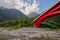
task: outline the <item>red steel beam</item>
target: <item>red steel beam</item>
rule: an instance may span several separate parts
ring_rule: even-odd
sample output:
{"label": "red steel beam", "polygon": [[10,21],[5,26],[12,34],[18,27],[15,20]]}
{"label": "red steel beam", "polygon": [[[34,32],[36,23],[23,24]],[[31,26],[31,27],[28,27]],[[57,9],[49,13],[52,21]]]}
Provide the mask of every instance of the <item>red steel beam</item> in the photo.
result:
{"label": "red steel beam", "polygon": [[55,11],[57,12],[53,12],[43,16],[39,18],[40,19],[34,22],[34,27],[36,27],[40,26],[43,21],[48,18],[55,16],[60,15],[60,11]]}
{"label": "red steel beam", "polygon": [[39,27],[37,26],[41,25],[42,22],[46,19],[50,17],[60,15],[60,0],[59,2],[46,12],[42,15],[40,16],[35,20],[34,19],[33,25],[34,23],[34,27]]}

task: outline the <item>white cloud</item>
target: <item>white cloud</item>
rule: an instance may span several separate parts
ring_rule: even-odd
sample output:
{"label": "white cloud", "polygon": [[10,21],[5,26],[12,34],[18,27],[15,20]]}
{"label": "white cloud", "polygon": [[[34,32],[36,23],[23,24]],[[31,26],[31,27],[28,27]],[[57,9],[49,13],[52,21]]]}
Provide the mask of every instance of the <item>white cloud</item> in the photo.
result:
{"label": "white cloud", "polygon": [[15,0],[15,8],[17,8],[18,9],[23,7],[24,5],[23,1],[21,0]]}
{"label": "white cloud", "polygon": [[[38,4],[36,0],[33,1],[32,5],[29,3],[25,2],[22,0],[15,0],[15,4],[14,8],[21,10],[23,12],[27,15],[31,12],[38,12],[39,11]],[[22,7],[25,7],[25,9],[22,9]],[[31,2],[33,0],[28,0]]]}
{"label": "white cloud", "polygon": [[[15,9],[18,9],[25,13],[27,16],[30,12],[38,12],[39,11],[38,4],[36,0],[33,0],[33,3],[32,4],[25,2],[23,0],[0,0],[0,5],[4,6],[4,7],[8,7],[8,8],[15,8]],[[32,2],[32,0],[29,0],[29,2]],[[23,10],[22,7],[26,7]],[[28,1],[28,0],[27,1]]]}
{"label": "white cloud", "polygon": [[33,0],[35,1],[31,4],[33,5],[29,5],[29,3],[26,7],[25,11],[24,11],[26,14],[27,15],[31,12],[37,12],[39,10],[38,5],[36,1],[37,0]]}

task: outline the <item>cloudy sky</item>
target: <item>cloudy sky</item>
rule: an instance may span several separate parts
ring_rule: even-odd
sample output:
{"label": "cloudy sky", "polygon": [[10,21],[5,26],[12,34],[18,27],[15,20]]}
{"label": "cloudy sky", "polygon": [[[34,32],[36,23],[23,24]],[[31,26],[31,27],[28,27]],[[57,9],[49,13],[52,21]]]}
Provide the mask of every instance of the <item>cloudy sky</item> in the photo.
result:
{"label": "cloudy sky", "polygon": [[34,12],[41,13],[42,12],[53,5],[57,0],[0,0],[0,6],[3,6],[9,8],[14,8],[20,10],[26,14],[27,16],[30,12]]}

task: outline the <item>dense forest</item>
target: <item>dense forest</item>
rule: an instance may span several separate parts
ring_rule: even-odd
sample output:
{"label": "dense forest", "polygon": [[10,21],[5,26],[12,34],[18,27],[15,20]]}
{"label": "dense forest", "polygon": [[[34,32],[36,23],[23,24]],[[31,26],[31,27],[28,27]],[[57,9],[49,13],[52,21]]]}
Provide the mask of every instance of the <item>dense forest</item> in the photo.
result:
{"label": "dense forest", "polygon": [[[3,22],[0,22],[0,27],[3,27],[13,29],[18,29],[24,27],[34,27],[32,21],[37,17],[31,18],[26,17],[22,17],[19,19],[15,20],[11,20]],[[39,27],[46,28],[51,28],[55,29],[60,28],[60,16],[57,16],[49,18],[43,22],[42,21],[42,25]]]}

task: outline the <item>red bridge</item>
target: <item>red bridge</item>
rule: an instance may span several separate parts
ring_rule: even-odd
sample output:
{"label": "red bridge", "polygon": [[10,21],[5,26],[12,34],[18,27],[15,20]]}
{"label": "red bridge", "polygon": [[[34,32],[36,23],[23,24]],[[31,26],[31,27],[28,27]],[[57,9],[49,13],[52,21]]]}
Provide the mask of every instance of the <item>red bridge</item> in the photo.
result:
{"label": "red bridge", "polygon": [[36,18],[33,22],[35,28],[40,26],[43,21],[48,18],[55,16],[60,15],[60,1],[57,1],[50,9],[46,11]]}

